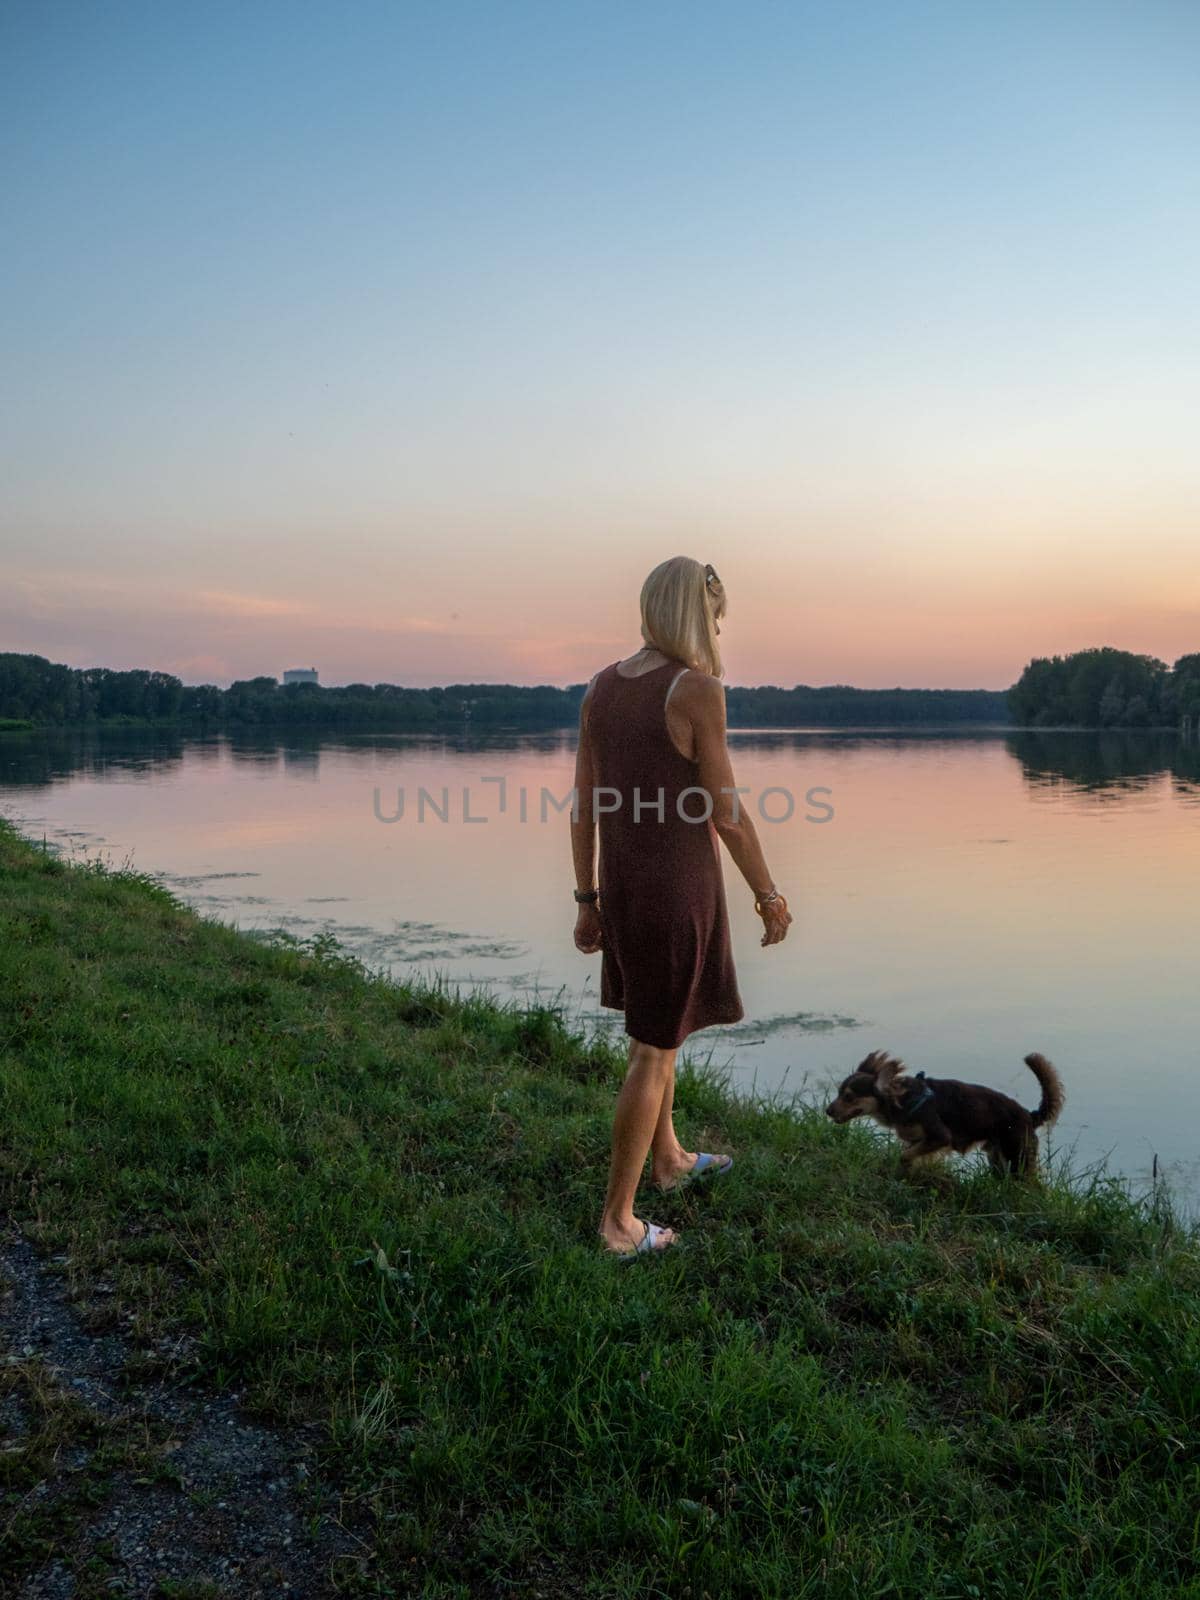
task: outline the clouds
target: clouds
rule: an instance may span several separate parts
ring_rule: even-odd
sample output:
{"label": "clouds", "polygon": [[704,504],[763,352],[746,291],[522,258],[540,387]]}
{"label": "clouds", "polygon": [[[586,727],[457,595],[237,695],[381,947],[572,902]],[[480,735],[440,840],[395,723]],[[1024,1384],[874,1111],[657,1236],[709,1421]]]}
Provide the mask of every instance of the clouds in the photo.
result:
{"label": "clouds", "polygon": [[173,672],[188,682],[227,682],[261,674],[276,676],[298,661],[317,663],[324,683],[390,681],[424,686],[451,681],[574,681],[596,650],[587,638],[525,636],[520,617],[492,615],[477,604],[484,625],[472,628],[458,614],[424,615],[393,606],[367,573],[352,574],[336,600],[325,604],[318,595],[249,593],[225,589],[179,589],[166,574],[123,579],[48,571],[13,576],[0,600],[1,648],[43,654],[74,666],[151,667]]}

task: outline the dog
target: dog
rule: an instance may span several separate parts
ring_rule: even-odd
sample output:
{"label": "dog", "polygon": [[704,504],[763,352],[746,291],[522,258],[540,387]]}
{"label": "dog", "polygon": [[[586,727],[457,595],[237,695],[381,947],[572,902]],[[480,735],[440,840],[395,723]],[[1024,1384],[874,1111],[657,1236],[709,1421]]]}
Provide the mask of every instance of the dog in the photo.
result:
{"label": "dog", "polygon": [[865,1114],[895,1133],[902,1143],[901,1165],[906,1174],[922,1163],[955,1152],[961,1154],[983,1147],[994,1173],[1029,1177],[1036,1173],[1038,1157],[1037,1129],[1054,1125],[1066,1098],[1058,1072],[1042,1054],[1032,1053],[1023,1058],[1041,1086],[1040,1106],[1031,1113],[1009,1096],[989,1088],[952,1079],[927,1078],[923,1072],[909,1076],[903,1062],[880,1050],[868,1055],[843,1082],[825,1114],[840,1125]]}

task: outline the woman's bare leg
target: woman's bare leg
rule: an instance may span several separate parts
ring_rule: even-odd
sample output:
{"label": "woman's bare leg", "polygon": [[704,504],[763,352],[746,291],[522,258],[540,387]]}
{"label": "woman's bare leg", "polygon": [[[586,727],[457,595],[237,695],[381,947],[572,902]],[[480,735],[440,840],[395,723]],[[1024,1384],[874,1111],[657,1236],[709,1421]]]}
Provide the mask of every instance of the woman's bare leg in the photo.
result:
{"label": "woman's bare leg", "polygon": [[651,1144],[653,1181],[665,1188],[669,1188],[685,1173],[691,1170],[696,1160],[696,1154],[685,1150],[678,1139],[673,1124],[673,1102],[675,1082],[675,1056],[672,1052],[671,1066]]}
{"label": "woman's bare leg", "polygon": [[[661,1049],[630,1039],[628,1073],[618,1097],[614,1117],[610,1178],[599,1231],[610,1248],[625,1251],[639,1244],[646,1233],[642,1221],[634,1217],[633,1200],[674,1074],[675,1051]],[[669,1228],[663,1233],[660,1248],[675,1239]]]}

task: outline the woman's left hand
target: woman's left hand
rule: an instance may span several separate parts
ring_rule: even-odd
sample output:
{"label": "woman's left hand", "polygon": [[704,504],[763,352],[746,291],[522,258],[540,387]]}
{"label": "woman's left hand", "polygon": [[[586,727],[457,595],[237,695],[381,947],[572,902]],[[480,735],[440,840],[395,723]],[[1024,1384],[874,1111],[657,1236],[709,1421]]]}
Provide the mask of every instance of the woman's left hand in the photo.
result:
{"label": "woman's left hand", "polygon": [[764,933],[760,942],[762,946],[774,945],[783,941],[794,919],[789,910],[786,899],[781,893],[773,900],[763,904],[759,913],[764,925]]}
{"label": "woman's left hand", "polygon": [[598,953],[602,946],[602,931],[598,908],[593,904],[580,904],[574,934],[574,941],[578,950],[586,954]]}

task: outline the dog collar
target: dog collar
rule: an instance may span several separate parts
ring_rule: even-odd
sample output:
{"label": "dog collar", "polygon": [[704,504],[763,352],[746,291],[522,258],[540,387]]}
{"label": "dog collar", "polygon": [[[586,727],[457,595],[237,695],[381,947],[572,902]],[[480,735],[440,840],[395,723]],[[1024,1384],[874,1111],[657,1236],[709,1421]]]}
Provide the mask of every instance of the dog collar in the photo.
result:
{"label": "dog collar", "polygon": [[919,1088],[914,1098],[902,1107],[903,1115],[911,1115],[933,1098],[933,1090],[925,1080],[925,1074],[922,1070],[915,1075]]}

